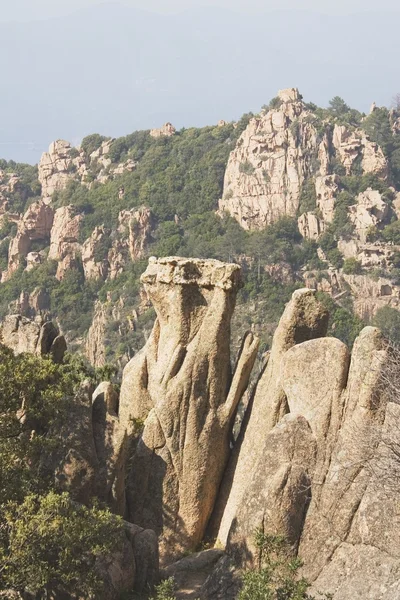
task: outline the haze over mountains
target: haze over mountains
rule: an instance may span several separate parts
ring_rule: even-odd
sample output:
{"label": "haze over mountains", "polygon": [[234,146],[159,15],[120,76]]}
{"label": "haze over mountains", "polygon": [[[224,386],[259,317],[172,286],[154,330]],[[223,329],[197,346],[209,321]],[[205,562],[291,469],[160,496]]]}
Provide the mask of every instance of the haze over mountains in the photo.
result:
{"label": "haze over mountains", "polygon": [[176,14],[156,14],[117,4],[106,4],[87,8],[67,16],[37,21],[0,23],[0,53],[9,59],[3,62],[1,82],[2,116],[0,127],[0,157],[35,163],[54,138],[65,138],[76,144],[86,135],[93,132],[116,136],[138,129],[149,129],[170,120],[177,127],[199,126],[237,118],[247,110],[258,111],[280,88],[299,86],[307,100],[326,105],[332,96],[341,95],[352,106],[367,112],[370,102],[389,105],[393,95],[399,91],[400,66],[398,61],[400,41],[397,31],[398,13],[371,12],[343,16],[322,14],[310,11],[276,11],[267,13],[241,14],[222,8],[199,8]]}

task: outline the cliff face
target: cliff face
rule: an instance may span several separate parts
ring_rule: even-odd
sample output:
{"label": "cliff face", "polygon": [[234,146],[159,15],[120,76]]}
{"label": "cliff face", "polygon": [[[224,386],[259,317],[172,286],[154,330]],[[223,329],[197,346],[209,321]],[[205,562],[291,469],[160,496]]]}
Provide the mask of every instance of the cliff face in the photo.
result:
{"label": "cliff face", "polygon": [[[239,139],[235,149],[230,155],[225,175],[223,196],[219,203],[219,211],[228,211],[246,229],[260,229],[284,216],[296,216],[300,207],[302,187],[306,180],[313,178],[316,189],[317,205],[323,215],[319,220],[328,223],[332,221],[335,195],[338,189],[335,175],[331,174],[333,160],[341,162],[347,175],[352,174],[356,163],[360,163],[362,173],[387,178],[388,164],[381,148],[369,140],[361,130],[339,125],[330,130],[327,122],[319,122],[314,113],[308,109],[297,89],[288,89],[279,92],[275,102],[279,107],[264,110],[261,115],[253,118]],[[304,235],[315,239],[323,230],[323,226],[312,224],[311,228],[304,223],[306,215],[302,215],[300,224]]]}
{"label": "cliff face", "polygon": [[317,131],[309,120],[310,114],[306,109],[297,90],[293,89],[279,92],[278,98],[281,105],[251,120],[248,126],[239,139],[235,150],[231,153],[225,174],[223,198],[219,202],[219,210],[229,212],[246,229],[260,229],[286,215],[295,216],[298,210],[301,187],[306,177],[313,173],[313,159],[318,153]]}

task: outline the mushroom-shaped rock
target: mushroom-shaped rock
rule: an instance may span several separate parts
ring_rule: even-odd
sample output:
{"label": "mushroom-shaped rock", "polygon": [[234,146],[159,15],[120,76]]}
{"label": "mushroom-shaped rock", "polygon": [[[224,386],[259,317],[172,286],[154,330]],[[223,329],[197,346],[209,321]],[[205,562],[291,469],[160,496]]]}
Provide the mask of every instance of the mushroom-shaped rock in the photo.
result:
{"label": "mushroom-shaped rock", "polygon": [[[136,448],[128,475],[128,509],[131,521],[155,530],[161,537],[161,552],[171,555],[185,548],[194,548],[201,540],[211,513],[229,453],[229,443],[235,409],[247,384],[259,342],[250,333],[245,340],[233,378],[230,365],[230,322],[240,281],[240,267],[216,261],[170,257],[161,259],[151,259],[142,279],[145,289],[155,308],[157,316],[153,331],[145,347],[128,364],[124,371],[120,400],[120,422],[126,427],[120,450],[122,465],[127,451],[127,437],[133,434],[136,422],[144,420],[144,428]],[[125,476],[122,469],[118,477]]]}

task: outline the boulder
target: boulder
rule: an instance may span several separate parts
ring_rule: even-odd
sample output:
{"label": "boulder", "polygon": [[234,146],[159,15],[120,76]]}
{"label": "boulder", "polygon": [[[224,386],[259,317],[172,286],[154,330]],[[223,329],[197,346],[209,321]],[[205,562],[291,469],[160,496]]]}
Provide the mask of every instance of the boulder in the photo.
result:
{"label": "boulder", "polygon": [[[16,236],[10,241],[8,260],[8,270],[2,274],[2,282],[8,280],[24,261],[30,252],[32,242],[36,240],[45,241],[49,239],[51,230],[53,223],[54,214],[52,208],[42,201],[32,203],[19,221]],[[32,263],[29,267],[32,268]]]}
{"label": "boulder", "polygon": [[157,129],[152,129],[150,132],[150,136],[155,137],[153,138],[165,137],[169,137],[173,136],[176,132],[175,128],[171,123],[167,122],[161,128]]}

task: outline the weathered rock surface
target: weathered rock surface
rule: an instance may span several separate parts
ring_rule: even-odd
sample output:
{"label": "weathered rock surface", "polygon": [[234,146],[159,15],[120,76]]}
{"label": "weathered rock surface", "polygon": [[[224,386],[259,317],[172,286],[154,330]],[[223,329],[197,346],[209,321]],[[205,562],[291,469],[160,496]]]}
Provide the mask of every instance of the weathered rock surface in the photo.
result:
{"label": "weathered rock surface", "polygon": [[[362,597],[379,598],[388,597],[387,592],[396,588],[397,579],[394,573],[399,568],[400,550],[400,540],[392,529],[398,485],[399,462],[395,452],[396,437],[400,418],[396,398],[391,397],[387,379],[387,364],[391,365],[387,349],[379,331],[368,326],[361,333],[354,346],[347,387],[344,393],[344,411],[336,445],[332,453],[328,472],[324,480],[316,483],[322,487],[317,499],[311,501],[300,545],[300,553],[306,557],[305,572],[317,588],[323,580],[326,591],[334,593],[334,598]],[[379,557],[384,561],[395,562],[394,569],[379,573],[379,584],[375,570],[364,570],[361,588],[359,577],[352,578],[357,562],[353,563],[354,550],[358,546],[367,566]],[[398,381],[398,365],[393,363],[390,378]],[[343,569],[347,576],[344,580]]]}
{"label": "weathered rock surface", "polygon": [[298,219],[298,227],[301,234],[304,238],[312,240],[317,240],[325,230],[325,224],[315,213],[311,212],[303,213]]}
{"label": "weathered rock surface", "polygon": [[341,162],[345,168],[347,175],[351,173],[353,165],[357,159],[361,158],[361,165],[364,173],[370,173],[378,175],[382,177],[386,177],[388,173],[388,163],[381,148],[376,144],[370,141],[361,130],[353,130],[343,125],[335,125],[333,136],[333,144],[339,157]]}
{"label": "weathered rock surface", "polygon": [[[400,568],[400,537],[393,529],[400,483],[400,463],[398,451],[398,433],[400,425],[400,412],[397,395],[400,378],[400,363],[377,329],[370,327],[364,329],[355,343],[350,363],[348,349],[338,339],[320,338],[293,344],[281,343],[298,327],[305,316],[297,312],[290,328],[287,316],[274,343],[269,364],[259,383],[245,431],[244,443],[250,429],[252,445],[241,443],[235,462],[236,471],[246,464],[246,478],[233,482],[223,518],[218,538],[224,542],[224,523],[228,521],[227,550],[237,566],[257,564],[258,554],[253,539],[255,529],[260,528],[266,533],[284,534],[294,552],[298,552],[304,562],[303,574],[312,584],[312,592],[331,593],[335,600],[354,598],[388,599],[397,597],[399,591],[398,576]],[[276,394],[276,382],[265,377],[273,359],[281,393]],[[269,385],[264,388],[264,404],[256,402],[260,389],[267,380]],[[227,562],[220,579],[229,578],[230,566]],[[258,461],[253,447],[261,446],[263,450]],[[276,369],[278,347],[280,352],[280,368]],[[261,424],[257,435],[254,423]]]}
{"label": "weathered rock surface", "polygon": [[0,342],[13,350],[17,354],[27,352],[43,356],[54,353],[57,362],[61,362],[66,348],[65,339],[59,335],[59,330],[52,322],[46,321],[40,316],[32,320],[20,315],[10,315],[5,317],[4,321],[0,326]]}
{"label": "weathered rock surface", "polygon": [[333,221],[335,204],[335,198],[339,190],[338,179],[337,175],[324,175],[316,178],[315,183],[316,190],[317,206],[321,212],[324,223],[330,223]]}
{"label": "weathered rock surface", "polygon": [[212,532],[222,543],[226,543],[231,526],[243,501],[248,501],[246,489],[252,473],[257,473],[262,467],[266,437],[269,432],[289,409],[283,385],[282,375],[283,359],[288,349],[304,341],[323,336],[326,332],[328,319],[326,310],[315,298],[314,291],[302,289],[294,292],[292,299],[287,305],[274,336],[268,364],[258,383],[253,400],[246,416],[242,431],[234,449],[224,476],[212,524]]}
{"label": "weathered rock surface", "polygon": [[[219,211],[228,211],[246,229],[260,229],[286,215],[295,216],[299,206],[301,187],[306,176],[312,174],[311,155],[317,148],[317,133],[314,127],[306,118],[309,114],[301,100],[297,90],[284,90],[278,93],[282,102],[281,106],[251,120],[248,126],[239,139],[236,147],[230,156],[225,174],[223,198],[219,202]],[[291,126],[294,122],[296,126],[296,130]]]}
{"label": "weathered rock surface", "polygon": [[[140,525],[154,529],[160,535],[162,554],[173,555],[186,548],[194,548],[202,538],[213,507],[220,480],[229,455],[229,439],[236,407],[247,384],[259,343],[250,334],[245,340],[233,377],[230,371],[229,340],[230,321],[240,280],[239,266],[210,260],[167,258],[158,260],[150,259],[148,268],[142,277],[142,282],[156,310],[157,318],[152,334],[143,350],[133,358],[124,371],[120,400],[120,419],[128,436],[133,434],[135,421],[145,420],[143,432],[139,439],[129,472],[128,495],[129,518]],[[120,453],[123,457],[127,450],[126,443],[121,445]]]}
{"label": "weathered rock surface", "polygon": [[104,254],[103,249],[107,244],[107,239],[111,233],[103,226],[95,228],[90,237],[82,244],[82,261],[85,277],[87,279],[106,279],[108,271],[108,262],[106,258],[101,258]]}
{"label": "weathered rock surface", "polygon": [[90,363],[96,367],[103,367],[106,363],[105,332],[107,321],[107,312],[103,303],[96,301],[92,323],[89,329],[85,345],[85,353]]}
{"label": "weathered rock surface", "polygon": [[[356,315],[368,322],[374,317],[379,309],[388,306],[395,308],[400,308],[400,286],[394,284],[390,279],[382,277],[372,278],[366,274],[354,275],[349,275],[335,269],[331,268],[323,272],[323,277],[317,279],[314,272],[304,272],[304,279],[306,286],[312,289],[317,289],[329,294],[335,299],[339,301],[345,297],[350,295],[353,300],[354,310]],[[360,258],[364,257],[371,267],[370,261],[374,260],[385,260],[384,255],[372,247],[371,250],[367,249],[362,250],[358,256]],[[376,262],[376,266],[384,267],[382,263]],[[361,260],[362,265],[365,261]]]}
{"label": "weathered rock surface", "polygon": [[42,197],[49,201],[54,192],[64,190],[68,182],[73,176],[70,169],[72,164],[72,158],[70,154],[72,149],[70,143],[64,140],[58,140],[50,144],[49,151],[43,154],[39,163],[39,180],[42,186]]}
{"label": "weathered rock surface", "polygon": [[9,248],[8,265],[8,270],[2,274],[2,282],[8,280],[12,274],[16,271],[30,252],[33,240],[49,241],[54,215],[52,208],[42,201],[38,201],[31,204],[23,216],[18,222],[18,228],[15,237],[11,240]]}
{"label": "weathered rock surface", "polygon": [[349,211],[350,221],[354,224],[356,234],[362,243],[366,243],[369,229],[378,225],[385,221],[389,213],[389,205],[382,199],[381,194],[377,191],[370,188],[357,196],[357,204],[349,207]]}
{"label": "weathered rock surface", "polygon": [[265,534],[282,534],[295,551],[299,542],[307,507],[310,499],[311,479],[317,457],[317,444],[309,425],[304,417],[288,414],[264,437],[263,460],[257,463],[257,468],[248,473],[248,479],[245,496],[239,505],[229,531],[227,542],[228,552],[240,566],[256,566],[258,553],[254,543],[254,532],[261,528]]}
{"label": "weathered rock surface", "polygon": [[167,122],[161,128],[157,129],[152,129],[150,132],[150,136],[157,138],[160,137],[169,137],[173,136],[176,132],[175,128],[171,123]]}
{"label": "weathered rock surface", "polygon": [[155,227],[155,219],[150,209],[144,206],[122,211],[119,213],[118,220],[119,224],[117,230],[117,235],[108,253],[109,273],[110,279],[114,279],[122,273],[130,257],[134,261],[143,258],[146,254],[147,248],[152,238],[152,234]]}
{"label": "weathered rock surface", "polygon": [[[322,140],[317,130],[316,117],[302,100],[297,89],[281,90],[277,97],[281,105],[253,118],[239,139],[229,158],[225,174],[223,196],[219,203],[219,211],[229,213],[247,230],[261,229],[284,216],[296,216],[300,203],[303,184],[315,176],[318,218],[326,224],[332,222],[336,195],[339,190],[338,177],[332,173],[333,160],[339,161],[350,175],[358,164],[363,173],[370,173],[386,179],[388,174],[388,164],[381,148],[369,140],[361,129],[354,130],[344,125],[335,125],[332,134],[324,133]],[[314,240],[318,225],[301,222],[301,226],[306,236]],[[307,212],[308,222],[312,218]]]}
{"label": "weathered rock surface", "polygon": [[77,256],[80,249],[79,238],[80,225],[83,218],[81,214],[76,214],[73,206],[69,205],[55,210],[53,225],[51,229],[50,247],[48,257],[49,260],[55,260],[59,262],[56,275],[57,279],[62,280],[69,269],[73,266],[77,267]]}

